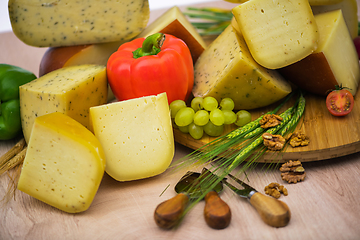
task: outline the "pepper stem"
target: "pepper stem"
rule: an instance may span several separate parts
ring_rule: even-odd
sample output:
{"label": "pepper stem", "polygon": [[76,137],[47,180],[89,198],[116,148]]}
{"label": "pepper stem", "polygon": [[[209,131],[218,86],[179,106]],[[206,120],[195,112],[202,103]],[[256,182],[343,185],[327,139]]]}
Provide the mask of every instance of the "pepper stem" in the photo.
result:
{"label": "pepper stem", "polygon": [[154,55],[158,54],[161,50],[161,48],[165,40],[165,34],[161,33],[156,33],[147,37],[146,37],[143,43],[141,48],[136,49],[133,53],[133,57],[136,59],[141,57],[144,56]]}

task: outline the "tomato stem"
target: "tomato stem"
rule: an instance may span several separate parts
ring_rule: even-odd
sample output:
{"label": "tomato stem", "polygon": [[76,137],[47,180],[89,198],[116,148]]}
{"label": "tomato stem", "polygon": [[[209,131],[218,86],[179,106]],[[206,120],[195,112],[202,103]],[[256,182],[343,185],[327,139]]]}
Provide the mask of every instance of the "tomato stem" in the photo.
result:
{"label": "tomato stem", "polygon": [[161,48],[165,40],[165,34],[161,33],[156,33],[147,37],[146,37],[143,43],[141,48],[136,49],[133,53],[133,57],[136,59],[145,56],[154,55],[158,54],[161,50]]}

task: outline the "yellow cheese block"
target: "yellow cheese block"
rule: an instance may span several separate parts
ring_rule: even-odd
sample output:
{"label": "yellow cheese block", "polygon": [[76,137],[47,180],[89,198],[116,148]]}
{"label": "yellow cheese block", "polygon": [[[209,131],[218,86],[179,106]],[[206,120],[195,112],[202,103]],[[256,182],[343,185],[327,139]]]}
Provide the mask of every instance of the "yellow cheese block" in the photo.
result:
{"label": "yellow cheese block", "polygon": [[150,13],[148,0],[126,0],[118,1],[96,0],[73,0],[51,1],[27,0],[9,0],[8,6],[10,19],[13,31],[17,37],[25,43],[32,46],[43,47],[66,46],[111,42],[130,39],[139,34],[146,26],[148,22]]}
{"label": "yellow cheese block", "polygon": [[358,9],[356,0],[342,0],[342,1],[336,4],[328,5],[316,6],[312,6],[312,10],[314,14],[317,14],[331,11],[339,9],[341,9],[347,26],[351,36],[354,40],[358,35],[358,22],[357,9]]}
{"label": "yellow cheese block", "polygon": [[107,163],[106,167],[106,171],[110,176],[119,181],[127,181],[141,179],[151,177],[160,174],[165,171],[172,161],[174,154],[174,140],[169,107],[166,92],[158,95],[139,98],[118,102],[111,103],[104,105],[90,108],[90,114],[94,133],[101,143],[105,153]]}
{"label": "yellow cheese block", "polygon": [[[126,41],[119,41],[115,42],[105,43],[85,45],[81,45],[62,47],[51,47],[46,51],[41,60],[39,70],[39,77],[45,74],[60,68],[65,67],[88,64],[101,65],[106,66],[108,60],[112,53],[118,50],[119,46]],[[115,97],[109,85],[108,87],[108,101],[111,101],[115,99]]]}
{"label": "yellow cheese block", "polygon": [[241,32],[241,31],[237,22],[234,16],[231,20],[231,23],[230,23],[234,30],[235,30],[237,34],[242,35]]}
{"label": "yellow cheese block", "polygon": [[341,9],[335,11],[319,14],[315,16],[316,22],[319,28],[320,35],[318,48],[314,53],[302,60],[294,64],[278,70],[288,79],[300,87],[312,93],[323,95],[327,95],[329,91],[335,89],[335,85],[346,87],[355,96],[360,78],[360,73],[358,56],[354,45],[344,20]]}
{"label": "yellow cheese block", "polygon": [[270,69],[277,69],[291,64],[302,59],[310,54],[317,48],[318,32],[316,24],[309,4],[307,0],[276,0],[272,1],[264,0],[251,0],[237,6],[232,11],[247,44],[254,59],[261,65]]}
{"label": "yellow cheese block", "polygon": [[194,66],[195,74],[193,93],[194,97],[201,97],[210,96],[214,97],[219,101],[225,97],[229,97],[233,99],[237,110],[244,109],[253,109],[269,105],[284,97],[291,92],[291,86],[274,70],[266,69],[255,62],[250,53],[242,36],[237,33],[230,24],[202,54]]}
{"label": "yellow cheese block", "polygon": [[106,70],[105,66],[95,65],[81,65],[62,68],[49,73],[31,82],[21,86],[19,89],[20,99],[20,112],[24,137],[27,143],[31,134],[32,126],[36,117],[55,112],[62,112],[71,117],[85,126],[89,128],[89,108],[95,106],[103,104],[107,102],[107,83]]}
{"label": "yellow cheese block", "polygon": [[61,113],[52,113],[36,118],[33,130],[28,146],[17,188],[33,197],[65,212],[72,213],[82,212],[88,209],[92,202],[97,191],[103,176],[105,167],[105,157],[101,145],[94,135],[82,125],[71,118]]}
{"label": "yellow cheese block", "polygon": [[155,33],[159,32],[172,35],[183,40],[189,48],[194,62],[196,61],[199,56],[204,50],[206,48],[206,44],[198,32],[188,20],[177,6],[174,6],[167,11],[148,26],[146,27],[144,31],[139,34],[138,37],[146,37]]}

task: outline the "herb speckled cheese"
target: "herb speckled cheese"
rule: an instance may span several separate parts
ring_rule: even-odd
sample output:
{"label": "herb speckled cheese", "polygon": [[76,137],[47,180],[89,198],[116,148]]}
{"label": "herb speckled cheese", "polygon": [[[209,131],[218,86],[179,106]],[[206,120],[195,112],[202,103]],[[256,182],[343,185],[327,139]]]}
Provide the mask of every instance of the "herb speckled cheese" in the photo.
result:
{"label": "herb speckled cheese", "polygon": [[319,47],[315,52],[304,59],[291,65],[279,70],[288,80],[293,82],[298,86],[312,93],[325,96],[332,90],[341,85],[355,95],[358,89],[360,78],[360,74],[359,59],[352,39],[349,33],[342,14],[342,10],[334,10],[334,11],[318,14],[315,17],[320,32]]}
{"label": "herb speckled cheese", "polygon": [[85,126],[89,128],[89,108],[95,106],[103,104],[107,102],[107,83],[106,70],[105,66],[97,65],[81,65],[62,68],[51,72],[31,82],[21,86],[19,89],[20,99],[20,111],[24,138],[28,143],[31,133],[32,126],[36,117],[55,112],[62,112],[71,117]]}
{"label": "herb speckled cheese", "polygon": [[284,97],[291,92],[291,86],[274,70],[266,69],[255,62],[250,53],[242,36],[237,34],[233,27],[229,25],[202,54],[194,66],[195,74],[193,93],[194,97],[202,97],[211,96],[216,98],[220,102],[221,98],[229,97],[233,99],[237,110],[244,109],[253,109],[269,105]]}
{"label": "herb speckled cheese", "polygon": [[318,36],[318,31],[312,11],[310,6],[308,0],[275,0],[271,1],[265,0],[251,0],[237,6],[232,11],[247,44],[254,59],[261,65],[270,69],[277,69],[291,64],[304,58],[312,53],[317,48]]}
{"label": "herb speckled cheese", "polygon": [[169,108],[166,93],[157,95],[138,98],[125,101],[111,103],[104,105],[90,108],[90,114],[94,134],[99,140],[103,147],[107,161],[106,172],[112,177],[118,181],[129,181],[151,177],[160,174],[165,171],[172,161],[174,154],[174,140]]}
{"label": "herb speckled cheese", "polygon": [[139,34],[146,26],[148,22],[150,13],[148,0],[118,0],[114,1],[102,0],[69,0],[53,1],[31,0],[9,0],[8,6],[10,19],[13,31],[18,38],[28,45],[40,47],[68,46],[109,42],[125,40],[129,40]]}
{"label": "herb speckled cheese", "polygon": [[103,176],[106,162],[102,148],[99,142],[91,132],[79,123],[67,116],[61,113],[52,113],[36,118],[33,130],[28,146],[17,188],[33,197],[65,212],[72,213],[82,212],[88,209],[92,202],[97,191]]}

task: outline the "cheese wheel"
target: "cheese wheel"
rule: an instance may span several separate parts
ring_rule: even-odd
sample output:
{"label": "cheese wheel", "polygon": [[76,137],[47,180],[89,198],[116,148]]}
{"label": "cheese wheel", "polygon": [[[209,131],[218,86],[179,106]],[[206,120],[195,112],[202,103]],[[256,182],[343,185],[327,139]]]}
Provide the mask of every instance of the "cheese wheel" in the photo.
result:
{"label": "cheese wheel", "polygon": [[261,65],[266,68],[273,69],[284,67],[298,61],[311,54],[317,48],[318,36],[318,31],[312,11],[310,6],[308,0],[275,0],[271,1],[265,0],[251,0],[237,6],[232,11],[252,55],[255,60]]}
{"label": "cheese wheel", "polygon": [[149,19],[150,13],[148,0],[126,0],[118,1],[96,0],[72,0],[50,1],[28,0],[8,0],[9,14],[12,27],[14,33],[20,40],[29,45],[39,47],[45,47],[68,46],[101,43],[128,40],[139,34],[146,26]]}

